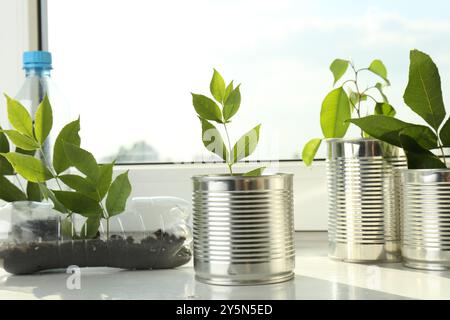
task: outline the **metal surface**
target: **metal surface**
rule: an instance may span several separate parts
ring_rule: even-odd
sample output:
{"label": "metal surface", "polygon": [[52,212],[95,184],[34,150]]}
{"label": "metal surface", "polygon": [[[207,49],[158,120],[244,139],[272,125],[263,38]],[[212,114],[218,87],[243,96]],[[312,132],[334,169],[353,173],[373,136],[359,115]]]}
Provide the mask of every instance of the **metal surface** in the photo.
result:
{"label": "metal surface", "polygon": [[193,176],[194,191],[193,196],[194,258],[194,266],[197,279],[203,282],[222,285],[247,285],[277,283],[292,279],[294,275],[295,257],[293,207],[293,174],[279,174],[256,177],[230,176],[231,175]]}
{"label": "metal surface", "polygon": [[329,204],[329,258],[351,262],[394,262],[400,260],[399,199],[396,180],[398,176],[395,169],[406,167],[406,160],[400,149],[386,144],[375,139],[327,139],[328,150],[327,169]]}
{"label": "metal surface", "polygon": [[402,209],[403,213],[402,218],[402,252],[405,266],[421,269],[432,270],[441,270],[450,269],[450,169],[425,169],[421,170],[401,170],[402,192]]}

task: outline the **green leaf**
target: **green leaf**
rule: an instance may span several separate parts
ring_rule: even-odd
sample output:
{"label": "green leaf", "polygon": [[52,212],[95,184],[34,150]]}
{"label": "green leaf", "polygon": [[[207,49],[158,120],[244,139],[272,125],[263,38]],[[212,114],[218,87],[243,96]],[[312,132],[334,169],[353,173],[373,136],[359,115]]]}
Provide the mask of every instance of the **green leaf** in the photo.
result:
{"label": "green leaf", "polygon": [[45,140],[48,136],[50,132],[53,125],[53,119],[52,110],[47,94],[44,98],[39,105],[35,115],[35,136],[38,142],[43,145]]}
{"label": "green leaf", "polygon": [[335,85],[338,80],[344,75],[347,70],[349,65],[349,60],[335,59],[330,66],[330,69],[333,74],[334,78],[334,82],[333,85]]}
{"label": "green leaf", "polygon": [[99,175],[99,171],[97,162],[94,157],[91,153],[83,149],[78,146],[71,143],[63,142],[65,152],[70,164],[76,168],[85,175],[89,179],[93,182],[97,181]]}
{"label": "green leaf", "polygon": [[198,115],[202,118],[208,120],[216,121],[217,122],[222,123],[222,114],[220,109],[218,105],[214,101],[207,97],[203,95],[198,95],[192,93],[193,105]]}
{"label": "green leaf", "polygon": [[213,124],[204,119],[199,118],[201,122],[202,126],[202,139],[203,143],[207,150],[216,154],[222,159],[226,161],[228,158],[228,151],[222,138],[220,133]]}
{"label": "green leaf", "polygon": [[391,84],[387,78],[387,70],[385,66],[381,60],[375,59],[377,60],[373,60],[368,69],[375,74],[379,76],[389,85]]}
{"label": "green leaf", "polygon": [[223,112],[224,120],[227,121],[233,117],[237,112],[239,109],[241,101],[240,86],[239,84],[229,95],[224,105]]}
{"label": "green leaf", "polygon": [[377,103],[375,107],[374,114],[377,115],[383,115],[393,117],[396,115],[396,112],[392,105],[391,105],[388,103]]}
{"label": "green leaf", "polygon": [[22,154],[14,152],[8,153],[2,153],[1,155],[5,157],[10,163],[13,167],[16,172],[22,176],[27,180],[33,182],[44,182],[52,178],[52,174],[44,164],[42,161],[32,156]]}
{"label": "green leaf", "polygon": [[61,231],[63,235],[68,237],[72,239],[77,239],[78,237],[78,236],[76,232],[75,227],[70,217],[67,217],[61,221]]}
{"label": "green leaf", "polygon": [[0,126],[0,152],[2,153],[6,153],[10,151],[10,147],[9,142],[4,133],[2,128]]}
{"label": "green leaf", "polygon": [[59,174],[66,170],[70,167],[69,161],[65,153],[63,142],[70,143],[77,146],[80,146],[80,138],[78,133],[80,130],[80,119],[78,119],[72,122],[71,122],[64,127],[58,135],[55,141],[53,159],[53,166],[57,174]]}
{"label": "green leaf", "polygon": [[14,128],[21,133],[30,137],[33,137],[32,119],[29,113],[25,107],[18,101],[11,98],[7,95],[5,95],[7,102],[7,107],[8,117],[9,121]]}
{"label": "green leaf", "polygon": [[447,168],[445,164],[435,155],[430,152],[426,154],[423,154],[405,151],[407,159],[407,164],[409,169],[432,169]]}
{"label": "green leaf", "polygon": [[445,117],[445,109],[442,95],[440,78],[438,69],[432,60],[428,55],[417,50],[412,50],[410,53],[409,79],[407,87],[404,94],[404,100],[407,105],[437,131]]}
{"label": "green leaf", "polygon": [[13,144],[14,144],[18,147],[24,150],[30,151],[34,151],[40,147],[39,143],[34,140],[34,139],[20,133],[20,132],[13,130],[3,130],[2,132],[6,134]]}
{"label": "green leaf", "polygon": [[233,148],[233,164],[244,158],[249,156],[253,153],[256,148],[259,141],[261,123],[243,135],[236,143]]}
{"label": "green leaf", "polygon": [[429,127],[408,123],[392,117],[383,115],[373,115],[357,119],[350,119],[349,122],[353,123],[373,137],[380,140],[399,147],[402,147],[399,135],[401,131],[407,128],[410,135],[415,137],[417,141],[423,148],[430,149],[436,148],[437,144],[437,137]]}
{"label": "green leaf", "polygon": [[102,213],[102,209],[98,202],[82,194],[77,192],[65,191],[52,190],[57,200],[67,208],[72,211],[86,217],[100,217]]}
{"label": "green leaf", "polygon": [[[415,126],[410,126],[403,129],[400,133],[404,135],[407,135],[414,139],[419,146],[424,149],[429,150],[438,148],[437,137],[433,131],[429,127],[425,126],[417,125],[413,125]],[[402,145],[403,147],[403,142]]]}
{"label": "green leaf", "polygon": [[5,175],[5,176],[14,174],[14,169],[6,158],[0,156],[0,175]]}
{"label": "green leaf", "polygon": [[417,142],[415,137],[412,137],[403,131],[399,135],[403,147],[407,158],[408,168],[411,169],[431,169],[446,168],[445,164],[435,155],[431,152],[421,147]]}
{"label": "green leaf", "polygon": [[265,167],[262,167],[255,169],[245,173],[241,176],[248,177],[254,177],[261,176],[263,171],[267,168]]}
{"label": "green leaf", "polygon": [[383,85],[380,83],[376,83],[375,87],[379,92],[383,100],[383,102],[387,103],[389,102],[387,97],[384,93],[383,89]]}
{"label": "green leaf", "polygon": [[6,178],[5,177],[0,175],[0,199],[1,199],[7,202],[22,201],[27,200],[27,198],[25,194],[16,186]]}
{"label": "green leaf", "polygon": [[[6,158],[0,156],[0,175],[13,175],[14,171],[11,165],[7,160]],[[7,153],[10,151],[10,147],[9,142],[4,133],[0,131],[0,153]],[[1,126],[0,129],[1,131]]]}
{"label": "green leaf", "polygon": [[444,147],[450,147],[450,117],[444,124],[441,129],[439,133],[440,138],[442,143]]}
{"label": "green leaf", "polygon": [[210,83],[210,91],[214,98],[221,104],[223,100],[225,95],[225,82],[221,75],[220,74],[215,68],[214,70],[212,79]]}
{"label": "green leaf", "polygon": [[80,237],[84,239],[90,239],[95,237],[98,233],[99,228],[100,224],[100,218],[98,217],[89,217],[84,224],[80,232]]}
{"label": "green leaf", "polygon": [[41,189],[38,183],[31,182],[27,182],[27,190],[26,188],[27,195],[27,199],[30,201],[40,202],[43,200],[43,196],[41,192]]}
{"label": "green leaf", "polygon": [[128,170],[125,173],[118,175],[111,185],[106,200],[106,207],[109,217],[122,213],[125,209],[126,204],[127,200],[131,193],[131,185],[128,178]]}
{"label": "green leaf", "polygon": [[349,100],[345,91],[341,86],[339,88],[332,90],[325,98],[322,104],[321,112],[320,117],[321,128],[325,138],[340,138],[344,136],[347,131],[349,123],[345,121],[351,117]]}
{"label": "green leaf", "polygon": [[302,159],[306,166],[310,166],[321,144],[322,140],[323,139],[316,138],[315,139],[311,139],[304,147],[302,153]]}
{"label": "green leaf", "polygon": [[233,81],[232,80],[226,88],[224,95],[223,101],[226,102],[231,92],[233,91],[234,87]]}
{"label": "green leaf", "polygon": [[367,95],[365,94],[360,94],[351,90],[350,89],[349,95],[349,99],[351,103],[351,106],[357,106],[359,102],[366,101],[367,99]]}
{"label": "green leaf", "polygon": [[49,199],[53,202],[54,208],[57,211],[63,213],[68,213],[69,211],[56,197],[52,190],[48,189],[48,187],[44,184],[40,183],[39,186],[42,195],[46,200]]}
{"label": "green leaf", "polygon": [[113,169],[115,162],[108,164],[103,164],[99,165],[99,176],[97,185],[97,189],[101,200],[102,199],[103,199],[107,193],[110,187],[112,179]]}
{"label": "green leaf", "polygon": [[64,175],[60,175],[58,178],[65,184],[69,187],[78,192],[94,200],[99,201],[101,200],[97,192],[96,186],[89,181],[89,180],[82,177],[78,175],[68,174]]}

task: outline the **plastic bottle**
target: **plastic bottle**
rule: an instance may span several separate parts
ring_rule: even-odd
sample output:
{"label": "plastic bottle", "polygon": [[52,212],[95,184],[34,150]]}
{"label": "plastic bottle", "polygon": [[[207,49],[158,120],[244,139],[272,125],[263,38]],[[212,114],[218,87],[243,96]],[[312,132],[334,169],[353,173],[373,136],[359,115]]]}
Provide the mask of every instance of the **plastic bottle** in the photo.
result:
{"label": "plastic bottle", "polygon": [[59,132],[65,124],[69,123],[69,110],[65,102],[51,78],[52,62],[52,57],[50,52],[44,51],[26,51],[23,55],[23,68],[25,72],[25,81],[15,98],[21,102],[28,110],[33,118],[40,102],[47,95],[52,106],[53,112],[53,127],[49,136],[44,145],[44,154],[46,161],[50,161],[53,154],[53,148],[54,142]]}

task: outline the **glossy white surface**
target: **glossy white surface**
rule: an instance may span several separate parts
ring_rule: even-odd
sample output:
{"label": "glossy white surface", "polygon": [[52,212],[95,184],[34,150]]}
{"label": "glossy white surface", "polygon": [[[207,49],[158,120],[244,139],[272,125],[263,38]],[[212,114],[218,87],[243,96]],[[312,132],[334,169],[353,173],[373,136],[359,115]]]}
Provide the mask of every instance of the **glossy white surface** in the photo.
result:
{"label": "glossy white surface", "polygon": [[175,270],[141,271],[127,271],[105,268],[89,268],[81,269],[81,289],[68,290],[66,283],[70,275],[62,272],[54,272],[25,276],[14,276],[7,274],[4,270],[0,270],[0,299],[412,299],[450,299],[450,272],[426,272],[403,268],[400,263],[378,266],[346,263],[333,261],[327,258],[326,232],[305,232],[297,234],[296,278],[286,283],[272,285],[239,287],[212,286],[195,281],[192,263]]}

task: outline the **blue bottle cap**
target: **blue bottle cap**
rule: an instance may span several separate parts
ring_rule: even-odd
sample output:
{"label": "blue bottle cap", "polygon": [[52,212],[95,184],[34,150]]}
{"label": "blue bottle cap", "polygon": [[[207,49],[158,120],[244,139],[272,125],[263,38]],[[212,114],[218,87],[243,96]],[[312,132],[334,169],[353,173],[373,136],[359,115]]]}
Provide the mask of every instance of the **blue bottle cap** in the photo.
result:
{"label": "blue bottle cap", "polygon": [[39,68],[52,69],[52,57],[50,52],[44,51],[25,51],[23,54],[23,67],[24,69],[33,68]]}

